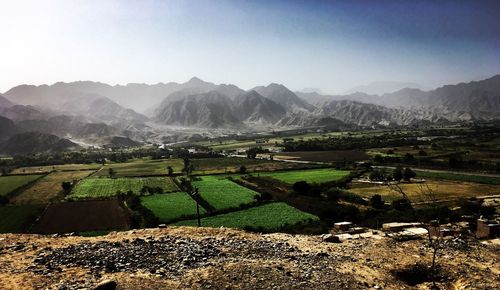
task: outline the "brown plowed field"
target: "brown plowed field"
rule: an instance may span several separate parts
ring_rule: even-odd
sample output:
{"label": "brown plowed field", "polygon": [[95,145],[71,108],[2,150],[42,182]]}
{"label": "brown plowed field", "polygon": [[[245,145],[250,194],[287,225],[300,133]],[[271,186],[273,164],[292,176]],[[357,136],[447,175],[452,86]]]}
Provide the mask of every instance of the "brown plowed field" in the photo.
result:
{"label": "brown plowed field", "polygon": [[32,229],[33,233],[47,234],[56,233],[81,232],[87,231],[114,230],[128,229],[129,225],[129,219],[127,211],[122,206],[118,200],[107,200],[105,201],[64,202],[49,205],[44,213]]}

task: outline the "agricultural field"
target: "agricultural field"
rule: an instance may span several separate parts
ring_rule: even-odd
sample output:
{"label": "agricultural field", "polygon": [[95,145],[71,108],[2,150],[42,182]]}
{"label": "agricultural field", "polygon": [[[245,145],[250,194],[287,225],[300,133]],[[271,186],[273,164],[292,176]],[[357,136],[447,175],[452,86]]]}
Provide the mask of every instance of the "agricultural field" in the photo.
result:
{"label": "agricultural field", "polygon": [[4,196],[25,185],[29,184],[29,183],[34,181],[41,177],[43,175],[39,175],[33,174],[35,175],[18,175],[0,176],[0,196]]}
{"label": "agricultural field", "polygon": [[337,170],[329,168],[322,168],[320,169],[294,170],[287,171],[271,172],[263,172],[258,174],[258,176],[264,176],[273,178],[284,182],[290,184],[300,181],[306,181],[312,183],[323,183],[338,180],[346,176],[351,172],[343,170]]}
{"label": "agricultural field", "polygon": [[426,171],[422,170],[415,170],[418,178],[422,178],[440,180],[449,180],[469,182],[496,185],[500,185],[500,176],[482,175],[467,174],[447,172]]}
{"label": "agricultural field", "polygon": [[[496,195],[500,194],[500,187],[492,185],[474,183],[450,181],[438,181],[430,180],[423,183],[400,183],[401,188],[405,191],[410,199],[414,202],[427,202],[426,197],[422,195],[422,187],[426,187],[428,185],[430,189],[434,191],[437,199],[444,200],[455,200],[460,198],[464,198],[491,195]],[[395,191],[391,190],[388,186],[359,183],[353,182],[349,191],[359,194],[363,196],[370,197],[375,194],[380,194],[386,201],[390,201],[401,198],[401,194]]]}
{"label": "agricultural field", "polygon": [[87,171],[65,171],[53,172],[38,180],[31,186],[11,199],[11,203],[18,204],[44,204],[60,196],[62,192],[62,182],[71,182],[75,180],[79,181],[93,173],[94,171],[89,170]]}
{"label": "agricultural field", "polygon": [[192,182],[193,186],[198,188],[201,197],[217,210],[221,210],[240,207],[242,205],[251,203],[256,200],[256,196],[260,195],[259,193],[239,185],[227,179],[216,176],[202,176],[201,180]]}
{"label": "agricultural field", "polygon": [[40,214],[43,209],[42,207],[34,205],[11,205],[0,207],[0,233],[10,233],[27,232],[32,224]]}
{"label": "agricultural field", "polygon": [[247,172],[271,171],[284,169],[305,168],[315,167],[314,165],[295,163],[289,163],[259,159],[253,159],[238,157],[225,157],[221,158],[191,159],[194,169],[193,174],[198,174],[202,175],[239,172],[241,165],[245,166]]}
{"label": "agricultural field", "polygon": [[361,150],[338,150],[334,151],[309,151],[287,152],[283,152],[279,153],[274,156],[275,160],[288,160],[290,159],[295,160],[317,162],[340,162],[347,161],[345,162],[361,161],[370,159],[370,156]]}
{"label": "agricultural field", "polygon": [[[179,219],[183,217],[191,217],[196,214],[196,203],[187,193],[183,192],[173,192],[175,193],[159,194],[141,197],[141,201],[142,205],[149,209],[162,222],[166,223],[176,219]],[[200,206],[200,214],[205,214],[206,212],[204,208]]]}
{"label": "agricultural field", "polygon": [[48,234],[59,233],[97,231],[110,230],[121,230],[129,228],[129,218],[128,213],[117,200],[108,200],[104,201],[92,201],[70,202],[54,203],[49,206],[32,229],[32,233]]}
{"label": "agricultural field", "polygon": [[[300,224],[306,224],[320,219],[317,216],[303,212],[282,202],[275,202],[244,210],[208,217],[201,219],[202,226],[207,227],[219,227],[221,226],[234,228],[245,229],[251,228],[256,230],[269,231],[274,231]],[[180,226],[197,226],[197,220],[188,220],[186,221],[181,221],[174,224]]]}
{"label": "agricultural field", "polygon": [[124,178],[109,178],[105,177],[101,178],[96,178],[92,177],[83,180],[75,187],[69,196],[75,199],[81,199],[104,198],[116,196],[118,191],[125,193],[131,191],[138,194],[144,186],[153,187],[153,188],[158,187],[162,188],[164,192],[171,192],[180,190],[170,177],[146,177]]}
{"label": "agricultural field", "polygon": [[59,165],[43,166],[23,167],[12,170],[12,174],[26,174],[41,173],[45,173],[53,171],[66,171],[89,170],[98,170],[101,166],[101,164],[91,163],[93,164],[69,164]]}
{"label": "agricultural field", "polygon": [[174,170],[174,172],[181,172],[183,165],[183,161],[180,159],[158,159],[154,160],[150,159],[139,159],[123,163],[110,163],[105,165],[103,169],[96,173],[96,176],[109,176],[109,168],[113,168],[116,173],[116,177],[136,177],[140,176],[163,175],[167,175],[167,166],[171,166]]}

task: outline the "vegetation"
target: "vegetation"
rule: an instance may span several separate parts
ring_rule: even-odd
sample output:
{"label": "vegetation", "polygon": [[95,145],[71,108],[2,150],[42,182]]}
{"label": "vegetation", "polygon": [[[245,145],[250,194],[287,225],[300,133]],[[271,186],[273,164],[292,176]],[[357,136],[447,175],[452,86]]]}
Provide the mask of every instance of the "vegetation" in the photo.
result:
{"label": "vegetation", "polygon": [[[220,215],[203,218],[201,221],[202,226],[213,227],[218,227],[222,226],[257,231],[266,232],[283,230],[299,224],[308,224],[319,220],[318,216],[303,212],[282,202],[275,202],[252,208]],[[175,225],[184,226],[195,226],[197,222],[194,220],[189,220],[176,223]]]}
{"label": "vegetation", "polygon": [[[160,221],[165,223],[184,218],[193,217],[196,213],[196,203],[186,192],[175,192],[173,193],[164,194],[141,197],[141,201],[142,205],[150,210]],[[200,206],[200,214],[204,214],[207,212]]]}
{"label": "vegetation", "polygon": [[147,186],[153,188],[159,187],[163,189],[163,192],[169,192],[178,191],[177,187],[170,177],[145,177],[143,178],[88,178],[81,181],[73,190],[69,197],[77,199],[103,198],[115,196],[120,192],[124,193],[129,191],[139,195],[143,187]]}
{"label": "vegetation", "polygon": [[260,194],[247,188],[241,186],[229,180],[215,176],[203,176],[200,180],[191,182],[193,186],[198,188],[199,190],[200,197],[206,201],[217,210],[223,210],[233,208],[237,208],[243,205],[255,202]]}

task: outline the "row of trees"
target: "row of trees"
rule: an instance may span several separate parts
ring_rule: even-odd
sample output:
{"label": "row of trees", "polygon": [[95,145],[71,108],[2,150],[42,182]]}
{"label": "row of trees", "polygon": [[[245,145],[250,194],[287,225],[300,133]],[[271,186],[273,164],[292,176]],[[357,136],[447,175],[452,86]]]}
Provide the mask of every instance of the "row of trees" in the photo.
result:
{"label": "row of trees", "polygon": [[369,175],[369,179],[373,181],[391,181],[389,180],[399,181],[403,180],[409,182],[412,178],[416,177],[416,174],[411,168],[407,167],[403,169],[402,167],[398,166],[391,172],[393,173],[388,173],[383,169],[379,169],[377,168],[371,171]]}

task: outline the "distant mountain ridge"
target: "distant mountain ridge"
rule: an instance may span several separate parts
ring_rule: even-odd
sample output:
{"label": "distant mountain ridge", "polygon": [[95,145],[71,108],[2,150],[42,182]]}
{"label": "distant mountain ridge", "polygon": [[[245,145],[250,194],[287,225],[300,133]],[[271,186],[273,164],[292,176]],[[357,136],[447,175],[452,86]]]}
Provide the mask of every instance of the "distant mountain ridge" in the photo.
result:
{"label": "distant mountain ridge", "polygon": [[[290,127],[311,126],[328,123],[334,125],[351,124],[360,126],[383,125],[406,125],[421,121],[430,122],[454,122],[500,118],[500,75],[484,80],[445,86],[429,91],[423,91],[418,88],[405,88],[389,93],[379,95],[360,92],[343,95],[324,95],[314,92],[292,92],[283,85],[274,83],[245,91],[232,84],[214,84],[195,77],[184,83],[162,83],[154,85],[132,84],[112,86],[96,82],[57,83],[52,85],[33,86],[23,85],[14,88],[5,93],[6,101],[1,98],[0,115],[20,123],[22,131],[31,120],[47,120],[49,128],[54,123],[48,121],[51,117],[65,115],[79,118],[78,130],[63,129],[68,134],[90,138],[99,138],[115,136],[129,137],[134,141],[143,141],[154,135],[154,124],[187,127],[239,129],[244,128]],[[151,107],[147,116],[136,112],[146,108]],[[43,122],[38,125],[40,132],[59,132],[42,128]],[[392,85],[413,85],[397,83]],[[50,111],[46,105],[53,105]]]}

